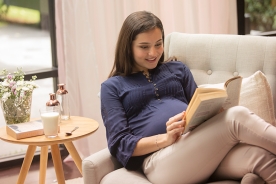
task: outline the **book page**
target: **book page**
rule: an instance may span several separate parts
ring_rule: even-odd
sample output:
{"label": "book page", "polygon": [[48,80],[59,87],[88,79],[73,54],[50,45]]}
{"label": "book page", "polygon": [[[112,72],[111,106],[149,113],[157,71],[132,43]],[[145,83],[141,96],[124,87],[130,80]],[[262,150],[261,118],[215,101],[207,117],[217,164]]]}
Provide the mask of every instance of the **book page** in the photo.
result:
{"label": "book page", "polygon": [[221,91],[208,93],[198,94],[186,115],[186,125],[184,133],[188,132],[191,127],[196,126],[204,122],[205,121],[218,113],[222,105],[225,101],[227,97],[227,93],[223,90]]}
{"label": "book page", "polygon": [[242,77],[239,76],[237,77],[232,78],[227,81],[226,81],[225,85],[225,89],[227,92],[228,97],[222,107],[224,108],[222,109],[227,109],[231,107],[233,107],[239,105],[240,93],[242,81]]}
{"label": "book page", "polygon": [[215,92],[223,92],[224,94],[225,89],[211,88],[197,88],[188,106],[186,110],[187,113],[193,105],[195,101],[195,100],[198,96],[200,94]]}

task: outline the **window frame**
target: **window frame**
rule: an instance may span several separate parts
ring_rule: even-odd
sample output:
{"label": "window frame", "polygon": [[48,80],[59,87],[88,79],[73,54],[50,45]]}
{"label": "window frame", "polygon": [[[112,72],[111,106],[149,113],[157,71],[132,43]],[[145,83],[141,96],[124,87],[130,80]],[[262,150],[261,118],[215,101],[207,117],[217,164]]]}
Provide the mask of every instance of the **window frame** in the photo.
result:
{"label": "window frame", "polygon": [[51,46],[52,64],[52,68],[50,68],[38,70],[31,71],[26,73],[24,77],[26,80],[30,80],[34,74],[35,75],[37,76],[37,80],[42,79],[49,78],[53,78],[53,87],[55,92],[57,90],[58,78],[58,63],[57,58],[56,39],[56,33],[55,14],[55,0],[48,0],[49,12],[49,27]]}

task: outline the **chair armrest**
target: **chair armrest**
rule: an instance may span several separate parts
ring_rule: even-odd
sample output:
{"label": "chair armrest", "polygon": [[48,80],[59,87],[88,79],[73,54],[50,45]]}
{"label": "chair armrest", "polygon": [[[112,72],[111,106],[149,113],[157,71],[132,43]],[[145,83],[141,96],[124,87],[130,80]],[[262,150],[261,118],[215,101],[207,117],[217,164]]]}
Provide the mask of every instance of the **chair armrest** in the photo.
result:
{"label": "chair armrest", "polygon": [[99,184],[103,177],[109,173],[113,171],[122,167],[122,166],[117,160],[117,159],[112,156],[109,151],[108,148],[106,148],[93,154],[86,158],[82,161],[82,168],[84,184]]}

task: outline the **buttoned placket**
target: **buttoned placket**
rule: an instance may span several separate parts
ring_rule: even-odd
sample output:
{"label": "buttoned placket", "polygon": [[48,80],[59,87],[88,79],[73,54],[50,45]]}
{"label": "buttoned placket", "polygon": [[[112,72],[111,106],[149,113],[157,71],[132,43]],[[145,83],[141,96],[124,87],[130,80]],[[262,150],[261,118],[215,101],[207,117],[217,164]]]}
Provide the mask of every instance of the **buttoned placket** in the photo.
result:
{"label": "buttoned placket", "polygon": [[157,85],[155,82],[154,84],[151,78],[150,72],[149,74],[147,74],[143,72],[144,77],[145,76],[149,83],[152,83],[153,83],[154,90],[155,95],[158,101],[159,99],[160,101],[160,97]]}

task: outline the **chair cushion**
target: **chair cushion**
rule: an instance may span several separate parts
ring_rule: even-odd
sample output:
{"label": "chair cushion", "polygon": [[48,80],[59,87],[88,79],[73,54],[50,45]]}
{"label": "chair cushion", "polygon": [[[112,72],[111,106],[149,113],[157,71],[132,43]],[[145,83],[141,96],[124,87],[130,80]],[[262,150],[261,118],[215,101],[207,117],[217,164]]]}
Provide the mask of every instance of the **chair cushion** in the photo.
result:
{"label": "chair cushion", "polygon": [[141,172],[137,171],[129,171],[124,168],[120,168],[108,174],[101,180],[100,184],[151,184],[147,179],[145,175]]}
{"label": "chair cushion", "polygon": [[[124,168],[120,168],[108,174],[101,180],[100,184],[152,184],[152,183],[148,181],[146,177],[142,172],[143,171],[129,171]],[[207,184],[238,184],[241,182],[235,181],[226,180],[224,181],[217,181],[209,183]],[[250,179],[250,178],[251,177],[247,178]]]}
{"label": "chair cushion", "polygon": [[[152,183],[148,181],[146,177],[142,172],[143,171],[129,171],[124,168],[120,168],[108,174],[101,180],[100,184],[118,184],[116,183],[123,184],[152,184]],[[264,184],[264,182],[261,178],[256,175],[252,173],[247,173],[243,178],[241,182],[228,180],[223,181],[219,181],[209,182],[207,184],[253,184]]]}
{"label": "chair cushion", "polygon": [[252,75],[248,77],[243,79],[242,84],[240,96],[240,101],[239,105],[244,106],[248,108],[267,122],[275,126],[275,117],[274,110],[273,97],[272,93],[271,88],[267,80],[265,75],[260,71],[257,71]]}
{"label": "chair cushion", "polygon": [[[275,126],[276,125],[275,120],[274,108],[273,99],[271,88],[267,80],[265,75],[260,71],[258,71],[249,77],[243,78],[241,88],[239,105],[246,107],[259,116],[267,122]],[[219,83],[217,84],[207,84],[199,85],[199,87],[208,88],[218,88],[223,89],[224,87],[224,83]]]}

